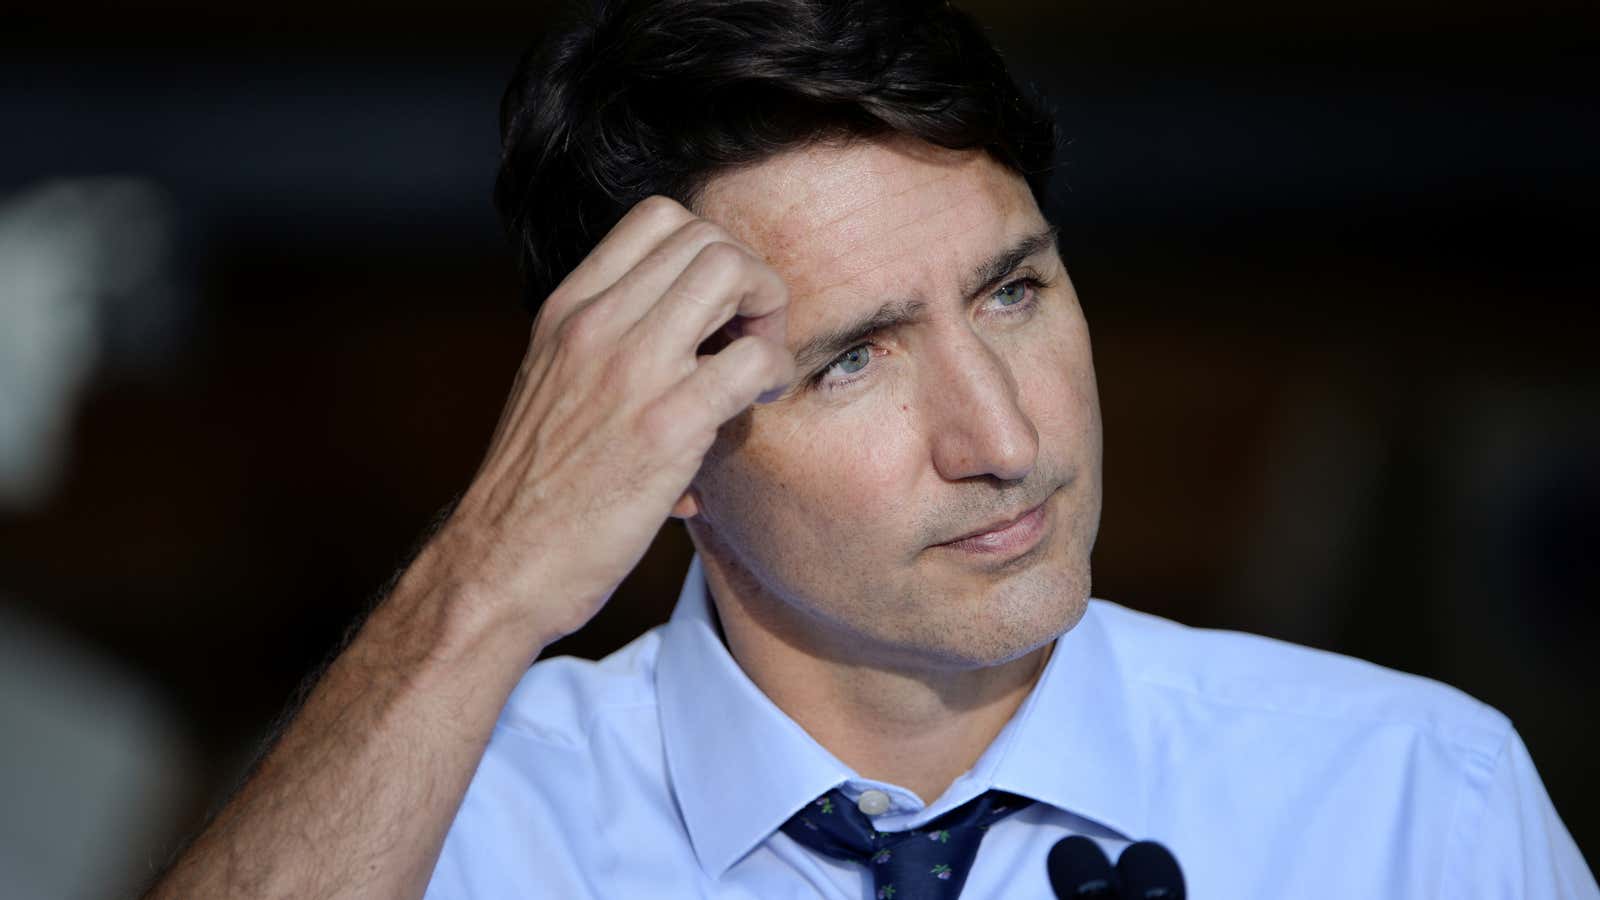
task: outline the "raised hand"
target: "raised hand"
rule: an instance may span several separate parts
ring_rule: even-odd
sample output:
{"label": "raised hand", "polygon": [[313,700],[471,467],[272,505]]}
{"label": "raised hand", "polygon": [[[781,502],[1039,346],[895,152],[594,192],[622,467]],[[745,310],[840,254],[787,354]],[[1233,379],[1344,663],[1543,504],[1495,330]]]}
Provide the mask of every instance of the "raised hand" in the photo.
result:
{"label": "raised hand", "polygon": [[[633,208],[545,302],[485,459],[449,521],[434,541],[434,560],[454,583],[471,586],[463,595],[494,605],[493,614],[531,617],[545,644],[583,626],[643,555],[657,530],[683,496],[721,424],[793,379],[793,361],[783,344],[787,290],[774,270],[726,231],[665,197],[651,197]],[[720,332],[730,340],[712,355],[698,355],[698,347]]]}
{"label": "raised hand", "polygon": [[[149,893],[149,898],[309,896],[420,897],[506,697],[544,646],[588,621],[638,560],[664,519],[680,502],[721,424],[793,378],[793,363],[783,344],[786,289],[774,271],[719,227],[660,197],[637,205],[546,301],[485,459],[448,521],[333,663],[257,770]],[[715,354],[700,355],[700,345],[719,331],[732,339]]]}

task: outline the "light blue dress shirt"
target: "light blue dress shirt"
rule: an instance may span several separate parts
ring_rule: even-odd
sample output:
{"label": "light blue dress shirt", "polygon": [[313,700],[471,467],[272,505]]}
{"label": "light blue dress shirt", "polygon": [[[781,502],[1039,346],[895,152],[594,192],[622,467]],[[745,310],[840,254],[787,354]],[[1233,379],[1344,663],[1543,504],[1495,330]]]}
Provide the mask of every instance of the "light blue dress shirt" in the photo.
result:
{"label": "light blue dress shirt", "polygon": [[837,785],[853,800],[875,788],[893,801],[875,823],[882,832],[915,827],[994,787],[1039,801],[988,830],[962,896],[969,898],[1052,898],[1044,860],[1056,841],[1073,833],[1094,837],[1113,859],[1130,840],[1155,839],[1174,851],[1196,900],[1352,898],[1600,898],[1596,884],[1540,782],[1527,751],[1505,716],[1445,685],[1348,658],[1245,634],[1194,629],[1097,600],[1057,645],[1036,687],[976,764],[931,805],[899,786],[862,778],[816,742],[750,681],[720,642],[696,559],[671,620],[598,663],[562,658],[536,663],[511,696],[450,832],[426,895],[433,900],[505,898],[869,898],[872,880],[863,867],[814,854],[776,830],[799,808]]}

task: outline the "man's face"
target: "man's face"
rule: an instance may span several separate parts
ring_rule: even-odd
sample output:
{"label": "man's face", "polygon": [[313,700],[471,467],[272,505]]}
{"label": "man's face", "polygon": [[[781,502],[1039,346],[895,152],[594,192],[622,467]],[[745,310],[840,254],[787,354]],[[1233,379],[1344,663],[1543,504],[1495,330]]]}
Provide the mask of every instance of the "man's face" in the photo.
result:
{"label": "man's face", "polygon": [[1089,560],[1100,513],[1100,421],[1087,327],[1049,229],[1024,180],[980,152],[954,152],[898,139],[812,146],[714,179],[697,203],[699,213],[723,225],[765,257],[791,288],[787,345],[798,353],[799,383],[777,402],[756,407],[724,427],[694,483],[701,512],[688,524],[708,566],[727,575],[722,603],[737,602],[753,621],[809,654],[869,664],[956,668],[990,665],[1016,658],[1070,628],[1081,617],[1089,590]]}

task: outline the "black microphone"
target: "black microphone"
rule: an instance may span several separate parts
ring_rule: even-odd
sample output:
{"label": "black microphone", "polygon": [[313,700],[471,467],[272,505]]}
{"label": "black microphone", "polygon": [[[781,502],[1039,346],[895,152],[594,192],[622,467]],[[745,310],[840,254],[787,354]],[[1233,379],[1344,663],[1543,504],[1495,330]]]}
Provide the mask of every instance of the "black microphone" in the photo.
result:
{"label": "black microphone", "polygon": [[1160,844],[1149,841],[1139,841],[1125,848],[1117,861],[1116,872],[1121,884],[1123,900],[1184,900],[1186,895],[1184,880],[1177,862],[1171,853]]}
{"label": "black microphone", "polygon": [[1047,871],[1050,883],[1057,898],[1118,898],[1117,877],[1107,857],[1091,839],[1080,835],[1073,835],[1059,841],[1047,855]]}

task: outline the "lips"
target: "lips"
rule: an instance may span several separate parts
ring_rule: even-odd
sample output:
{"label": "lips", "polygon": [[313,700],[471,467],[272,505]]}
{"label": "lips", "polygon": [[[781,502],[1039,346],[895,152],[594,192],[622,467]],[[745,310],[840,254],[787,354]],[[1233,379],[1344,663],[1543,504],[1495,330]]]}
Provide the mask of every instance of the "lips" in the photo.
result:
{"label": "lips", "polygon": [[1012,517],[991,522],[952,540],[938,545],[960,551],[984,554],[1008,554],[1024,552],[1036,543],[1045,530],[1046,504],[1042,502]]}

